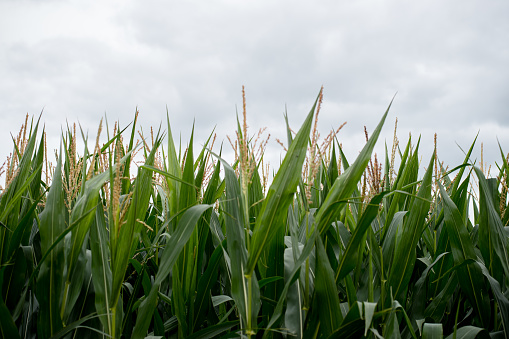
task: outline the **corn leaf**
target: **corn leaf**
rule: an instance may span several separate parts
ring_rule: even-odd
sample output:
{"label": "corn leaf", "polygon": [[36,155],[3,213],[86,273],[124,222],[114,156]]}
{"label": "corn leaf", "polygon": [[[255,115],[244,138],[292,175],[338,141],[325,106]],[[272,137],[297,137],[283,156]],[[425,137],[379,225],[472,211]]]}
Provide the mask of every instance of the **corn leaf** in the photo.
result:
{"label": "corn leaf", "polygon": [[462,327],[457,329],[456,333],[454,333],[446,337],[446,339],[487,339],[491,338],[487,331],[485,329],[473,326],[464,326]]}
{"label": "corn leaf", "polygon": [[[20,338],[16,324],[15,324],[9,309],[7,308],[1,293],[0,296],[0,334],[2,338],[14,338],[12,339]],[[5,267],[0,268],[0,290],[3,286],[4,276]]]}
{"label": "corn leaf", "polygon": [[[121,226],[117,235],[114,230],[110,230],[110,239],[111,263],[113,278],[110,306],[116,305],[120,295],[120,291],[127,267],[129,258],[131,258],[135,248],[138,244],[138,237],[142,227],[144,227],[138,220],[145,220],[145,216],[148,206],[152,191],[152,171],[140,167],[134,186],[134,192],[131,204],[127,213],[127,219],[125,224]],[[158,135],[155,141],[153,149],[147,157],[145,165],[153,165],[156,150],[161,141]]]}
{"label": "corn leaf", "polygon": [[443,337],[443,329],[442,324],[426,323],[424,323],[422,333],[422,339],[442,339]]}
{"label": "corn leaf", "polygon": [[[460,213],[456,206],[445,190],[443,186],[439,184],[442,199],[444,203],[445,219],[445,224],[450,238],[452,253],[455,265],[461,265],[465,260],[470,259],[475,260],[477,256],[470,237],[464,224]],[[480,268],[475,262],[458,268],[457,272],[461,288],[465,293],[474,309],[481,320],[483,326],[488,327],[490,320],[490,305],[488,293],[482,279],[480,279],[482,272]]]}
{"label": "corn leaf", "polygon": [[247,274],[246,268],[247,258],[247,251],[245,243],[244,214],[242,208],[240,189],[238,181],[234,171],[226,162],[222,161],[225,172],[226,190],[225,213],[225,220],[228,254],[231,260],[231,293],[237,307],[241,316],[243,327],[250,330],[248,324],[254,324],[260,307],[260,294],[256,276],[252,275],[249,279],[245,277]]}
{"label": "corn leaf", "polygon": [[108,239],[106,222],[104,218],[104,211],[102,206],[98,205],[95,214],[95,220],[92,225],[90,231],[90,243],[92,254],[92,276],[95,294],[95,306],[104,330],[107,334],[112,335],[114,332],[112,327],[114,322],[111,318],[110,309],[110,300],[112,281],[112,276],[110,264],[110,253],[108,245]]}
{"label": "corn leaf", "polygon": [[479,189],[480,197],[479,202],[480,206],[479,235],[479,247],[485,262],[488,264],[488,269],[492,276],[500,282],[502,281],[502,272],[504,272],[505,276],[509,276],[509,264],[508,239],[504,231],[504,226],[501,221],[500,214],[494,202],[493,193],[495,190],[489,183],[480,169],[474,166],[479,182]]}
{"label": "corn leaf", "polygon": [[424,228],[425,219],[429,211],[431,194],[431,182],[434,158],[434,154],[430,161],[426,172],[423,178],[421,186],[417,195],[408,214],[408,218],[404,222],[400,240],[396,242],[393,261],[388,278],[389,285],[392,289],[393,294],[397,300],[404,300],[403,294],[405,291],[412,274],[416,258],[416,247]]}
{"label": "corn leaf", "polygon": [[372,198],[357,225],[352,235],[340,260],[336,275],[336,282],[342,279],[356,267],[358,259],[359,249],[365,237],[366,232],[370,226],[371,228],[371,223],[378,214],[379,206],[386,192],[383,192]]}
{"label": "corn leaf", "polygon": [[315,288],[316,297],[320,306],[319,311],[320,324],[323,326],[323,334],[327,336],[339,328],[343,320],[341,315],[340,304],[333,271],[330,265],[321,237],[317,237],[316,243],[317,253],[317,260]]}
{"label": "corn leaf", "polygon": [[278,171],[269,189],[261,209],[260,214],[256,221],[251,241],[249,257],[246,268],[246,275],[251,275],[257,263],[260,256],[269,242],[285,224],[288,208],[292,202],[294,194],[301,179],[302,167],[304,162],[312,123],[315,109],[318,99],[318,97],[295,138],[292,142]]}
{"label": "corn leaf", "polygon": [[372,152],[382,128],[392,103],[392,100],[384,115],[366,144],[353,164],[345,170],[343,174],[336,179],[327,196],[315,215],[316,220],[316,224],[321,234],[325,234],[333,221],[338,210],[337,202],[345,202],[357,188],[357,184],[361,178],[368,163],[371,157]]}
{"label": "corn leaf", "polygon": [[[47,260],[43,262],[40,268],[37,281],[37,295],[40,306],[38,325],[38,333],[43,339],[53,335],[61,329],[63,325],[60,313],[60,303],[62,295],[64,270],[65,261],[64,254],[64,244],[59,242],[51,251]],[[53,183],[49,191],[45,208],[40,216],[40,221],[39,230],[41,238],[41,251],[47,252],[60,235],[66,230],[65,211],[62,184],[61,160],[62,156],[59,156],[53,177]]]}
{"label": "corn leaf", "polygon": [[491,275],[489,271],[486,266],[479,262],[477,262],[481,269],[484,276],[487,278],[490,285],[499,309],[501,314],[502,322],[501,322],[503,330],[505,337],[509,337],[509,301],[506,296],[502,291],[501,287],[498,281],[493,277]]}
{"label": "corn leaf", "polygon": [[212,287],[217,281],[218,269],[222,258],[223,260],[223,250],[222,246],[217,246],[210,259],[206,270],[199,280],[197,288],[197,294],[194,301],[194,307],[195,317],[193,325],[194,331],[197,331],[205,319],[207,311],[209,311],[211,302],[210,295]]}
{"label": "corn leaf", "polygon": [[189,208],[182,216],[177,226],[175,231],[167,242],[163,254],[161,255],[159,269],[155,277],[155,279],[149,294],[143,301],[139,307],[138,314],[132,337],[136,339],[145,337],[151,321],[154,310],[156,308],[159,289],[163,280],[170,274],[170,271],[182,250],[193,232],[198,221],[202,216],[205,211],[212,207],[212,205],[196,205]]}

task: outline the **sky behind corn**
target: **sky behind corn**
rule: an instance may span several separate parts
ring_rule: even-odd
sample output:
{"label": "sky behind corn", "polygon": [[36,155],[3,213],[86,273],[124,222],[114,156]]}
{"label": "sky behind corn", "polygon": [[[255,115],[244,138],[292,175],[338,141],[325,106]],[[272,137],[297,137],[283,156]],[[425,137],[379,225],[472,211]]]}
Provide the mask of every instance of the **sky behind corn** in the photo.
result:
{"label": "sky behind corn", "polygon": [[[398,138],[403,146],[411,133],[414,140],[421,136],[421,153],[426,164],[433,149],[433,134],[438,133],[438,157],[453,167],[463,160],[462,149],[467,150],[477,134],[484,145],[485,162],[493,163],[501,158],[496,140],[509,153],[509,1],[402,1],[398,0],[378,1],[132,1],[26,1],[5,0],[0,2],[0,100],[3,131],[0,141],[0,157],[5,158],[12,150],[11,134],[16,134],[26,114],[37,117],[43,111],[42,120],[49,135],[49,148],[56,149],[66,123],[79,122],[93,144],[100,118],[106,116],[111,127],[116,120],[124,127],[133,120],[135,109],[139,109],[141,125],[146,133],[152,127],[166,129],[166,109],[169,114],[174,136],[187,143],[194,122],[197,147],[215,130],[218,143],[224,142],[224,157],[231,161],[227,136],[235,136],[237,112],[242,113],[242,85],[246,90],[249,133],[255,136],[259,128],[267,127],[264,136],[271,135],[266,156],[276,168],[283,150],[276,139],[286,142],[284,114],[287,110],[291,128],[298,129],[323,84],[324,99],[319,119],[319,129],[322,137],[346,121],[346,125],[337,136],[351,162],[365,143],[364,126],[371,132],[395,95],[395,99],[376,151],[383,154],[385,140],[391,146],[395,119],[398,118]],[[480,141],[473,158],[480,158]]]}

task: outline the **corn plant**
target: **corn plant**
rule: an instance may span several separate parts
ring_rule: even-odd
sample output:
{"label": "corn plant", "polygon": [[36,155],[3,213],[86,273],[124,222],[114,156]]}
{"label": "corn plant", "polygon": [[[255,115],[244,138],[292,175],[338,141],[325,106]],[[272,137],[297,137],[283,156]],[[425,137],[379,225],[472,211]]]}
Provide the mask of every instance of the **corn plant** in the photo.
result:
{"label": "corn plant", "polygon": [[[13,138],[14,151],[1,169],[6,180],[0,194],[0,331],[2,338],[232,338],[462,338],[507,337],[509,329],[509,301],[507,297],[509,268],[507,181],[509,170],[507,157],[500,146],[501,160],[494,178],[473,155],[475,138],[462,163],[450,169],[438,158],[438,146],[421,164],[420,138],[400,145],[395,128],[392,148],[387,144],[382,158],[373,151],[390,112],[390,104],[375,129],[366,135],[366,144],[352,162],[344,155],[339,132],[343,125],[330,133],[320,146],[317,125],[323,94],[322,89],[296,134],[286,114],[287,136],[284,159],[270,179],[263,156],[267,140],[260,141],[260,134],[251,137],[247,126],[247,106],[244,90],[242,117],[237,117],[236,139],[230,141],[236,155],[234,159],[224,159],[222,149],[214,149],[216,136],[212,133],[201,148],[194,148],[194,129],[186,145],[175,143],[167,113],[166,130],[148,135],[140,131],[137,111],[131,126],[100,124],[93,149],[89,149],[87,134],[72,124],[63,133],[53,166],[39,121],[26,119],[18,136]],[[84,146],[81,155],[76,146],[80,138]]]}

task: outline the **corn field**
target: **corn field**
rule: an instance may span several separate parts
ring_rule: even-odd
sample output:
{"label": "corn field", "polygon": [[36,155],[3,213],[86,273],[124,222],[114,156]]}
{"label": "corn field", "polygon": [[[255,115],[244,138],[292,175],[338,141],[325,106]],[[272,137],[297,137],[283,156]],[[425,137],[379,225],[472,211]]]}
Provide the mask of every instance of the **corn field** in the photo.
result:
{"label": "corn field", "polygon": [[[212,133],[202,149],[193,149],[193,134],[185,148],[175,144],[168,118],[166,130],[146,136],[137,132],[137,117],[125,128],[100,124],[93,150],[85,134],[68,125],[56,156],[47,152],[40,120],[26,121],[2,170],[6,180],[0,196],[0,326],[2,338],[444,338],[509,338],[509,260],[507,191],[508,162],[502,150],[495,177],[490,178],[483,166],[472,160],[475,139],[462,164],[449,169],[436,158],[438,153],[419,155],[419,139],[400,144],[395,132],[392,147],[386,145],[384,157],[374,154],[374,148],[391,106],[371,133],[356,159],[345,159],[337,128],[320,145],[316,125],[322,97],[322,90],[297,133],[293,133],[286,116],[287,140],[283,144],[284,158],[274,175],[269,173],[262,156],[268,140],[247,134],[245,95],[242,119],[231,143],[236,155],[232,162],[224,159]],[[77,152],[77,138],[85,144],[83,151]],[[107,135],[106,143],[99,143],[101,133]]]}

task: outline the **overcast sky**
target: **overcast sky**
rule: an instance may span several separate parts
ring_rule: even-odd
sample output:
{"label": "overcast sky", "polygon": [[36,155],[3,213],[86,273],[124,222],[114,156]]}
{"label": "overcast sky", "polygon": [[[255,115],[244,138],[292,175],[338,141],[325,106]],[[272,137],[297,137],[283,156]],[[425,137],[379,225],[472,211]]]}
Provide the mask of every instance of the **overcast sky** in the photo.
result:
{"label": "overcast sky", "polygon": [[[276,137],[285,139],[283,114],[286,106],[292,128],[297,129],[310,109],[321,86],[325,88],[319,126],[322,135],[346,122],[338,137],[351,161],[364,145],[363,125],[371,132],[397,92],[377,150],[382,151],[384,140],[391,144],[395,118],[398,118],[398,137],[405,143],[410,132],[416,138],[421,134],[423,162],[427,163],[433,149],[433,133],[438,133],[439,158],[454,167],[464,158],[458,145],[467,150],[479,130],[487,162],[499,161],[498,139],[505,152],[509,152],[509,6],[508,0],[476,1],[398,1],[141,1],[26,1],[2,0],[0,4],[0,103],[3,132],[0,137],[0,155],[3,159],[13,150],[10,133],[16,134],[27,113],[37,116],[44,109],[42,119],[51,137],[49,148],[58,148],[60,130],[67,122],[79,122],[94,141],[100,118],[106,114],[111,125],[116,119],[124,126],[132,121],[137,106],[144,131],[165,121],[168,106],[173,133],[187,142],[194,119],[198,146],[215,126],[219,141],[227,142],[226,135],[234,136],[236,109],[242,109],[241,87],[246,86],[248,118],[251,135],[265,125],[271,136],[269,153],[273,163],[282,149],[275,141]],[[475,157],[481,156],[478,146]]]}

